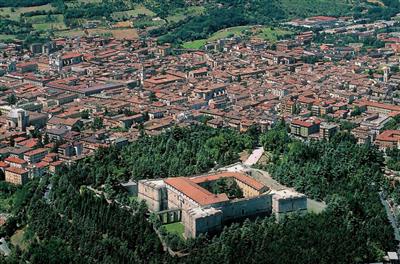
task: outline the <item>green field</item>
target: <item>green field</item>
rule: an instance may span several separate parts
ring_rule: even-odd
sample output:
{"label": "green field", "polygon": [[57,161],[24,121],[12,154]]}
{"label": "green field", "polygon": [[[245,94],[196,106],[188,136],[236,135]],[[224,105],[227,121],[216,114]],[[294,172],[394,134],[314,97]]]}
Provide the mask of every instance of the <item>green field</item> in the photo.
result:
{"label": "green field", "polygon": [[45,23],[51,22],[55,22],[59,23],[64,21],[64,16],[61,14],[57,14],[53,15],[49,15],[51,16],[43,15],[39,15],[30,17],[26,17],[26,21],[32,24]]}
{"label": "green field", "polygon": [[31,23],[33,28],[37,30],[51,30],[49,29],[58,30],[62,30],[67,29],[67,27],[64,22],[64,16],[61,14],[57,14],[55,15],[49,15],[51,16],[44,15],[40,15],[26,18],[27,22]]}
{"label": "green field", "polygon": [[184,225],[180,222],[176,222],[178,223],[175,223],[163,225],[168,233],[174,233],[178,235],[179,237],[183,239],[184,237],[183,238],[184,229]]}
{"label": "green field", "polygon": [[[88,29],[87,32],[91,35],[112,36],[117,39],[136,39],[138,38],[138,34],[136,30],[137,29],[130,28],[118,29],[98,28],[94,28],[96,29]],[[71,29],[69,30],[62,30],[54,32],[56,37],[71,37],[84,36],[85,34],[84,30],[78,29]]]}
{"label": "green field", "polygon": [[175,23],[180,21],[190,16],[198,16],[204,14],[205,10],[205,8],[201,6],[193,6],[183,9],[177,9],[175,13],[173,15],[166,17],[166,21]]}
{"label": "green field", "polygon": [[136,17],[139,15],[145,15],[150,17],[154,17],[156,14],[142,5],[138,5],[133,9],[125,11],[115,12],[112,14],[112,18],[115,19],[129,18]]}
{"label": "green field", "polygon": [[12,35],[0,34],[0,40],[12,40],[16,38],[16,35]]}
{"label": "green field", "polygon": [[189,41],[191,42],[186,42],[183,44],[183,48],[188,49],[200,49],[209,41],[206,39],[199,39],[201,40]]}
{"label": "green field", "polygon": [[24,239],[25,230],[23,229],[18,229],[11,237],[11,241],[12,245],[17,246],[23,250],[26,250],[27,246],[28,246],[25,240]]}
{"label": "green field", "polygon": [[99,3],[103,0],[77,0],[73,1],[69,1],[65,3],[68,7],[74,6],[78,6],[82,4],[95,3]]}
{"label": "green field", "polygon": [[320,202],[315,200],[309,199],[307,199],[307,208],[308,212],[311,212],[317,214],[321,213],[327,206],[324,202]]}
{"label": "green field", "polygon": [[51,23],[43,23],[33,24],[32,27],[37,30],[62,30],[67,29],[66,25],[63,23],[53,23],[49,22]]}
{"label": "green field", "polygon": [[0,8],[0,16],[3,16],[12,20],[14,20],[18,21],[21,15],[21,14],[34,11],[47,11],[54,10],[54,8],[49,4],[46,5],[30,7],[26,7],[12,8],[8,7],[4,8]]}
{"label": "green field", "polygon": [[224,29],[217,32],[212,35],[207,39],[204,39],[186,42],[183,44],[183,48],[190,49],[199,49],[203,47],[206,43],[231,36],[235,35],[238,36],[242,36],[246,34],[266,40],[272,42],[276,42],[279,36],[283,36],[288,35],[293,33],[290,31],[278,28],[273,28],[266,26],[257,27],[255,26],[239,26],[237,27],[233,27]]}

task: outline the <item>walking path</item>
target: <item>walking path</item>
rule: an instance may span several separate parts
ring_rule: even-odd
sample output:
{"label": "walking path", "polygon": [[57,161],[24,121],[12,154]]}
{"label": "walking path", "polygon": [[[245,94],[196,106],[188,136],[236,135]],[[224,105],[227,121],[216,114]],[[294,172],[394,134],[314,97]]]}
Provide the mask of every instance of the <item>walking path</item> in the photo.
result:
{"label": "walking path", "polygon": [[260,147],[253,150],[252,154],[248,157],[246,161],[243,162],[244,165],[249,166],[255,165],[259,160],[262,156],[264,152],[264,151],[263,147]]}

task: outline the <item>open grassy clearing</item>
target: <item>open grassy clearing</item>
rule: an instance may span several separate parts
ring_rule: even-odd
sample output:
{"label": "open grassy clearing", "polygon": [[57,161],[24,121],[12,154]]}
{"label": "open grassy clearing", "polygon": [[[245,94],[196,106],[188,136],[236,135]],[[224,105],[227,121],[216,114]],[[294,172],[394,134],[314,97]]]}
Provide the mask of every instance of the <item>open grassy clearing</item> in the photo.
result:
{"label": "open grassy clearing", "polygon": [[33,24],[32,27],[37,30],[62,30],[67,29],[67,26],[63,23],[53,23],[49,22],[51,23],[43,23]]}
{"label": "open grassy clearing", "polygon": [[156,14],[142,5],[138,5],[133,9],[125,11],[115,12],[112,14],[112,18],[115,19],[119,19],[136,17],[140,15],[146,15],[144,16],[154,17]]}
{"label": "open grassy clearing", "polygon": [[12,35],[0,34],[0,40],[12,40],[16,38],[16,35]]}
{"label": "open grassy clearing", "polygon": [[28,246],[25,240],[24,239],[25,230],[23,229],[18,229],[11,237],[11,241],[12,245],[17,246],[22,250],[26,250],[27,246]]}
{"label": "open grassy clearing", "polygon": [[[133,40],[138,38],[138,34],[136,30],[132,28],[116,29],[94,28],[96,29],[88,29],[87,31],[89,35],[97,35],[112,36],[117,39],[129,39]],[[67,30],[55,32],[56,37],[69,37],[80,36],[84,36],[85,34],[84,30],[78,29],[75,29],[71,30]]]}
{"label": "open grassy clearing", "polygon": [[272,42],[276,42],[279,37],[291,34],[293,33],[289,31],[279,28],[273,28],[266,26],[260,26],[262,27],[254,26],[240,26],[234,27],[224,29],[217,32],[212,35],[207,39],[204,39],[187,42],[183,44],[183,47],[189,49],[200,49],[208,42],[236,35],[237,36],[241,36],[246,34],[266,40]]}
{"label": "open grassy clearing", "polygon": [[26,21],[32,24],[32,27],[37,30],[63,30],[67,29],[67,27],[64,22],[64,16],[61,14],[58,14],[54,15],[49,15],[51,16],[44,15],[40,15],[26,18]]}
{"label": "open grassy clearing", "polygon": [[27,22],[34,24],[52,22],[57,22],[59,23],[64,21],[64,16],[61,14],[57,14],[53,15],[49,15],[51,16],[43,15],[39,15],[25,18]]}
{"label": "open grassy clearing", "polygon": [[311,212],[317,214],[321,213],[327,206],[324,202],[320,202],[315,200],[309,199],[307,199],[307,208],[308,212]]}
{"label": "open grassy clearing", "polygon": [[183,236],[184,230],[184,226],[181,222],[177,222],[175,223],[174,223],[163,225],[168,233],[174,233],[178,235],[179,237],[183,239],[184,238]]}
{"label": "open grassy clearing", "polygon": [[205,8],[201,6],[192,6],[185,9],[177,9],[174,15],[168,16],[166,19],[167,22],[171,22],[175,23],[180,21],[190,16],[198,16],[204,13],[205,12]]}
{"label": "open grassy clearing", "polygon": [[103,0],[74,0],[76,1],[71,1],[64,3],[69,7],[74,6],[78,6],[82,4],[93,3],[99,3]]}
{"label": "open grassy clearing", "polygon": [[140,29],[147,28],[155,28],[163,25],[164,23],[165,25],[165,21],[161,19],[149,19],[147,16],[146,18],[140,19],[133,21],[133,26],[136,28],[142,28]]}
{"label": "open grassy clearing", "polygon": [[[48,11],[53,10],[55,9],[49,4],[46,5],[30,7],[24,7],[12,8],[10,7],[0,8],[0,16],[3,16],[8,18],[12,20],[18,21],[21,15],[21,14],[29,12],[38,11]],[[13,11],[14,9],[14,13]]]}

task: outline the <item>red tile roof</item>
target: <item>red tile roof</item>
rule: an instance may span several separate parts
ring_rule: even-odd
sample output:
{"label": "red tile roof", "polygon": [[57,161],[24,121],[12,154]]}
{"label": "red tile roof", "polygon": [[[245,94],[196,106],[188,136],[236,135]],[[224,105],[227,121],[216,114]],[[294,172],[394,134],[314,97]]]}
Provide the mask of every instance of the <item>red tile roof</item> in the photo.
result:
{"label": "red tile roof", "polygon": [[47,152],[48,152],[48,149],[46,148],[41,148],[33,150],[32,150],[28,152],[27,151],[24,155],[28,156],[32,156],[40,153]]}
{"label": "red tile roof", "polygon": [[400,130],[387,130],[385,131],[384,131],[380,134],[377,136],[376,140],[381,141],[397,142],[400,138]]}
{"label": "red tile roof", "polygon": [[197,203],[201,205],[206,205],[213,204],[221,202],[230,201],[226,194],[219,194],[217,195],[210,192],[200,186],[192,181],[188,178],[182,177],[177,177],[175,178],[169,178],[164,180],[166,184],[171,186],[175,189],[181,192]]}
{"label": "red tile roof", "polygon": [[24,169],[16,167],[9,167],[4,170],[9,171],[13,173],[20,174],[28,173],[28,171]]}
{"label": "red tile roof", "polygon": [[10,167],[9,166],[9,164],[5,162],[1,161],[0,162],[0,168]]}
{"label": "red tile roof", "polygon": [[5,160],[5,162],[11,163],[22,164],[28,163],[26,161],[22,159],[17,157],[11,156],[12,157],[7,157]]}
{"label": "red tile roof", "polygon": [[251,187],[256,190],[260,191],[267,186],[264,185],[253,178],[252,178],[245,174],[236,172],[223,172],[211,175],[207,175],[191,178],[192,181],[198,184],[201,183],[208,181],[213,181],[217,180],[221,178],[234,178],[239,181]]}
{"label": "red tile roof", "polygon": [[209,181],[213,181],[217,180],[221,178],[234,178],[239,181],[261,192],[266,186],[252,178],[243,173],[231,172],[222,172],[215,174],[211,175],[207,175],[190,178],[183,177],[171,178],[166,179],[165,182],[166,184],[171,186],[175,189],[181,192],[196,202],[201,205],[207,205],[221,202],[230,201],[226,194],[213,194],[198,184]]}
{"label": "red tile roof", "polygon": [[18,145],[24,146],[30,148],[36,147],[38,144],[38,139],[37,139],[31,138],[33,139],[30,139],[18,142]]}
{"label": "red tile roof", "polygon": [[293,119],[291,123],[295,125],[298,125],[304,127],[310,127],[317,124],[320,124],[320,121],[319,120],[311,121],[306,121],[298,119]]}

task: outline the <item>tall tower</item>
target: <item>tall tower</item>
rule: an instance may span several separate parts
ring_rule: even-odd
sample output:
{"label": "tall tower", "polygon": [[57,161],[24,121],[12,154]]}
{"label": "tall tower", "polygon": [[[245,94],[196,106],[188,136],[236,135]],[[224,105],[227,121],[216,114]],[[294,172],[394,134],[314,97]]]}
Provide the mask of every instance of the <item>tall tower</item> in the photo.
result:
{"label": "tall tower", "polygon": [[386,84],[388,82],[389,78],[390,68],[388,67],[384,67],[383,70],[384,75],[383,76],[383,80]]}

